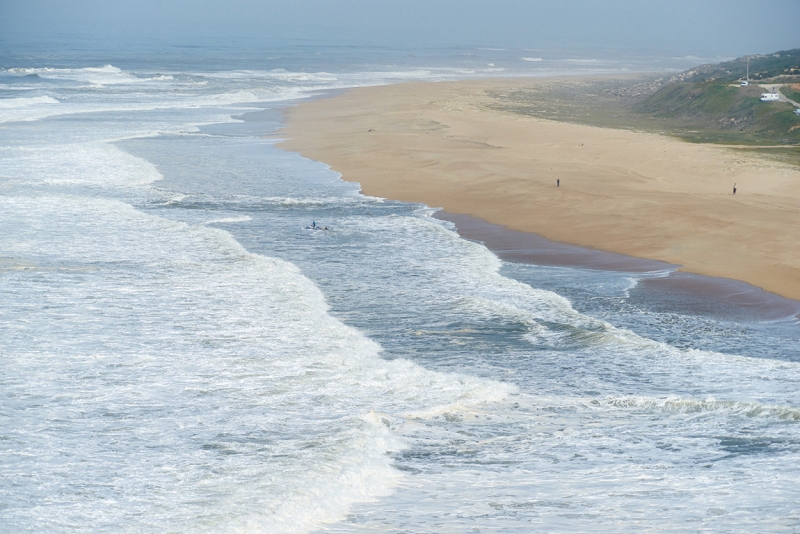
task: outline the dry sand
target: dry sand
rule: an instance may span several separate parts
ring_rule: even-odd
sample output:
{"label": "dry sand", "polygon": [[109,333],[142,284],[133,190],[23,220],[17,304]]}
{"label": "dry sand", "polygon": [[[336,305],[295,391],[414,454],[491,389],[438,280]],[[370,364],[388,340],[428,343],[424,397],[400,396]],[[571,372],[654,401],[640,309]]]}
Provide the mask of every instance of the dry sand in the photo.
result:
{"label": "dry sand", "polygon": [[548,121],[489,109],[492,100],[487,91],[536,84],[531,79],[446,82],[419,82],[355,89],[330,98],[307,102],[289,110],[283,147],[328,164],[346,180],[360,183],[365,194],[441,207],[450,213],[467,214],[516,230],[537,233],[551,240],[682,265],[685,271],[744,281],[788,298],[800,298],[800,169],[744,152],[711,145],[696,145],[657,135]]}

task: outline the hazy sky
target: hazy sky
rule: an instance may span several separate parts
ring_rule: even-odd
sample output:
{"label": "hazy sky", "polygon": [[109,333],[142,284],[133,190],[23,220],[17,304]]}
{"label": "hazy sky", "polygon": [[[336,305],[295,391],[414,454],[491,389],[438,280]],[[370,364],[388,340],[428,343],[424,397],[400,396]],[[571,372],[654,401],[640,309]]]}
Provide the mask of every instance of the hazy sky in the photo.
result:
{"label": "hazy sky", "polygon": [[389,46],[487,46],[541,49],[550,47],[603,48],[664,51],[679,54],[734,56],[800,47],[800,0],[671,0],[667,1],[601,0],[397,0],[393,1],[373,0],[0,0],[0,46],[13,51],[79,36],[106,43],[112,48],[140,42],[160,42],[166,45],[188,45],[226,38],[243,46],[264,47],[270,43],[306,40],[320,43]]}

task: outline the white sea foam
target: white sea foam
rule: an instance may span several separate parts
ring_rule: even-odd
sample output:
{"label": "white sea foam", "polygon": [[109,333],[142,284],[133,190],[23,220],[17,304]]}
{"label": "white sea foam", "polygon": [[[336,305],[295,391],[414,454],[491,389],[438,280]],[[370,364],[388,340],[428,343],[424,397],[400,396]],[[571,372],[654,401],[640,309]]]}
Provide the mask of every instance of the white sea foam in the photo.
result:
{"label": "white sea foam", "polygon": [[9,68],[8,72],[19,75],[27,75],[34,74],[46,79],[79,81],[88,82],[95,85],[112,85],[130,83],[135,83],[138,79],[129,73],[124,72],[120,69],[111,65],[100,67],[72,68],[52,68],[48,67],[40,68]]}
{"label": "white sea foam", "polygon": [[712,398],[703,399],[683,398],[675,396],[669,396],[661,398],[654,398],[638,396],[627,396],[623,397],[608,397],[604,399],[591,401],[589,405],[593,406],[613,408],[645,410],[657,410],[669,412],[687,413],[724,412],[733,416],[771,418],[788,421],[800,421],[800,409],[795,407],[765,404],[756,402],[728,401],[717,400]]}
{"label": "white sea foam", "polygon": [[28,97],[12,98],[0,99],[0,109],[6,110],[7,109],[12,109],[25,108],[42,104],[59,104],[59,101],[54,98],[47,96],[39,96],[35,97]]}
{"label": "white sea foam", "polygon": [[[40,120],[45,118],[59,116],[106,112],[136,112],[177,109],[207,108],[249,103],[270,102],[301,98],[305,96],[303,89],[289,89],[281,92],[266,90],[253,90],[207,95],[175,97],[168,97],[149,103],[110,103],[106,101],[102,101],[95,104],[60,102],[58,107],[52,106],[52,102],[44,102],[8,108],[0,110],[0,123]],[[239,112],[247,110],[240,107]]]}
{"label": "white sea foam", "polygon": [[16,150],[9,153],[3,158],[4,164],[0,171],[0,176],[9,183],[36,185],[62,186],[77,185],[91,185],[103,187],[138,186],[149,184],[161,179],[162,176],[154,166],[148,162],[124,152],[111,143],[88,143],[70,144],[25,150]]}
{"label": "white sea foam", "polygon": [[30,121],[59,113],[58,112],[60,102],[55,98],[48,96],[37,96],[35,97],[23,97],[0,99],[0,123],[15,121]]}
{"label": "white sea foam", "polygon": [[[25,320],[65,319],[50,338],[42,337],[35,346],[5,345],[16,357],[11,365],[24,376],[32,353],[53,354],[58,343],[62,356],[52,362],[63,376],[72,376],[94,362],[138,362],[125,383],[151,383],[143,389],[115,386],[104,381],[67,391],[47,377],[12,386],[20,393],[37,387],[80,404],[95,396],[107,397],[114,388],[116,402],[130,403],[141,393],[157,404],[153,415],[139,415],[133,424],[137,435],[158,435],[161,443],[179,439],[182,432],[162,427],[160,414],[168,391],[185,391],[168,403],[185,411],[180,424],[203,434],[201,421],[215,421],[216,428],[205,439],[224,448],[238,445],[218,436],[220,432],[238,433],[241,422],[222,423],[230,404],[250,413],[248,424],[268,429],[275,425],[292,429],[289,457],[283,460],[280,446],[260,466],[241,465],[252,472],[247,478],[247,492],[242,502],[215,501],[234,472],[222,475],[202,499],[216,502],[209,525],[232,530],[256,529],[268,532],[303,532],[321,523],[342,519],[352,503],[387,494],[399,477],[386,453],[403,445],[369,413],[375,408],[398,417],[423,417],[453,406],[474,406],[503,399],[510,387],[484,380],[427,371],[406,360],[382,361],[379,346],[330,316],[321,292],[291,264],[247,252],[227,232],[202,225],[192,226],[142,214],[117,201],[59,196],[3,197],[0,230],[12,238],[2,241],[0,255],[43,264],[93,267],[77,278],[62,270],[47,287],[52,310],[26,308],[23,301],[13,301],[5,311]],[[74,453],[96,472],[119,470],[123,457],[130,480],[112,498],[120,505],[134,496],[127,493],[149,479],[160,454],[130,449],[121,441],[93,459],[89,450]],[[73,449],[84,438],[79,428],[59,430],[43,430],[54,450]],[[162,502],[162,521],[192,514],[194,494],[188,494],[189,501]],[[70,497],[63,502],[70,518],[80,517],[98,503]],[[45,462],[37,466],[38,475],[48,479],[56,465]],[[128,332],[123,325],[133,321],[140,333]],[[127,513],[111,503],[108,514]],[[170,447],[170,454],[180,462],[181,450]],[[32,421],[17,420],[19,432]],[[172,485],[168,477],[158,483],[165,489]],[[218,466],[225,473],[239,464]],[[310,424],[307,437],[297,430]],[[161,497],[144,498],[155,506]],[[29,450],[37,450],[38,442],[28,442]],[[301,445],[311,439],[312,447]]]}
{"label": "white sea foam", "polygon": [[204,222],[204,224],[226,223],[230,223],[247,222],[253,219],[249,216],[242,216],[238,217],[233,217],[212,219]]}

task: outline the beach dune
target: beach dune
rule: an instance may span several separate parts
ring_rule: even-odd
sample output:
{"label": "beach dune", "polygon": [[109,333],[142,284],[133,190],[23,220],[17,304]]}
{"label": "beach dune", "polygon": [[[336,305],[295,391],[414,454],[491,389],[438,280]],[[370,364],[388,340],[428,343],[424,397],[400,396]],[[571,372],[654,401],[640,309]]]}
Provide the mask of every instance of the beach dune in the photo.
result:
{"label": "beach dune", "polygon": [[689,143],[665,136],[542,120],[492,108],[493,94],[538,82],[530,79],[444,82],[418,82],[354,89],[333,97],[306,102],[288,110],[283,147],[328,164],[346,180],[360,183],[365,194],[440,207],[451,213],[467,214],[517,230],[536,233],[552,240],[681,265],[685,271],[744,281],[785,297],[800,299],[800,169],[739,149]]}

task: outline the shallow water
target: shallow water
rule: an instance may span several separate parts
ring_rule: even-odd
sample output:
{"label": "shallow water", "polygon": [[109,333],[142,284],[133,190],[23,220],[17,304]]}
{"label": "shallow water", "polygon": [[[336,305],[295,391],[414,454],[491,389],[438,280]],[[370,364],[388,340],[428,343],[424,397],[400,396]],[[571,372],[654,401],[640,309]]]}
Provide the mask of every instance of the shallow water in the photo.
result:
{"label": "shallow water", "polygon": [[[800,445],[798,324],[793,315],[763,318],[716,299],[657,285],[668,270],[629,272],[504,262],[479,243],[464,239],[429,207],[363,196],[324,165],[281,150],[266,137],[280,128],[280,107],[309,92],[410,78],[437,79],[464,73],[429,69],[310,71],[197,69],[174,63],[156,68],[40,66],[0,72],[0,236],[1,421],[0,523],[5,531],[252,531],[275,532],[588,531],[797,531]],[[263,109],[243,122],[230,117]],[[330,230],[306,229],[312,220]]]}

